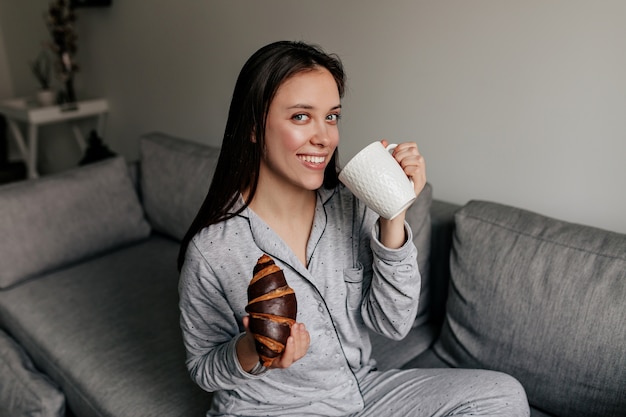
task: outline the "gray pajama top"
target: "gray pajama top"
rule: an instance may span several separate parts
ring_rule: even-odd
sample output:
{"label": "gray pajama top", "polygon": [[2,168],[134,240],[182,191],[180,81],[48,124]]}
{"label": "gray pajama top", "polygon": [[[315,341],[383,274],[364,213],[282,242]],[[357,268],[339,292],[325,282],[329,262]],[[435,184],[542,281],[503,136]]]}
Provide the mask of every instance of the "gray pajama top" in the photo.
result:
{"label": "gray pajama top", "polygon": [[[214,392],[213,403],[208,415],[309,415],[342,416],[359,411],[364,406],[358,383],[374,366],[367,328],[395,340],[403,338],[409,331],[416,316],[420,286],[416,249],[413,243],[410,227],[405,223],[407,242],[399,249],[387,249],[378,240],[377,215],[360,203],[341,185],[332,190],[319,189],[314,221],[307,247],[308,268],[303,265],[279,236],[249,208],[233,218],[203,229],[191,240],[181,273],[179,286],[182,333],[187,353],[187,366],[194,381],[205,390]],[[252,375],[244,371],[237,360],[235,344],[244,331],[242,323],[247,302],[247,287],[257,260],[264,253],[268,254],[284,272],[288,284],[295,290],[298,307],[297,321],[304,323],[312,339],[306,355],[287,369],[272,369],[259,375]]]}

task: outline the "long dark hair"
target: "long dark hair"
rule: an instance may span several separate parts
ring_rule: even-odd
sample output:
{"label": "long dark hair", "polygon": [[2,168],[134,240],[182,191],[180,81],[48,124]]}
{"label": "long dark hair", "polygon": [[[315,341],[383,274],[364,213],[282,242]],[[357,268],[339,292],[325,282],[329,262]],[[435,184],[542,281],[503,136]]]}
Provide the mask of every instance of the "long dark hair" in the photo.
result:
{"label": "long dark hair", "polygon": [[[182,241],[178,258],[178,269],[181,269],[189,242],[197,232],[203,228],[230,218],[240,213],[254,197],[257,187],[261,158],[265,144],[265,131],[266,119],[270,105],[278,89],[287,79],[301,72],[322,68],[328,70],[334,78],[338,88],[339,96],[343,97],[345,89],[345,75],[341,61],[337,56],[325,53],[321,48],[301,42],[279,41],[265,46],[254,53],[242,67],[234,89],[218,161],[207,196]],[[333,188],[338,184],[337,171],[337,151],[336,149],[324,173],[324,187]],[[242,192],[249,189],[249,194],[244,205],[236,211],[232,210]]]}

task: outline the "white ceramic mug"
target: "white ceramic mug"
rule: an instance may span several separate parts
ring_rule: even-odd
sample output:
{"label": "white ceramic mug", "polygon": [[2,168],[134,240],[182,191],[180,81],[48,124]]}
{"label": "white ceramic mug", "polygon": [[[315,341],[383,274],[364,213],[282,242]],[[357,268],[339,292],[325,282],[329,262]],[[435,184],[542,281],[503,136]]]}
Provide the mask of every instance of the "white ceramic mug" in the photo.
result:
{"label": "white ceramic mug", "polygon": [[386,148],[378,141],[367,146],[354,156],[339,173],[339,179],[354,195],[371,209],[382,217],[388,219],[393,219],[414,202],[416,198],[413,184],[391,153],[398,144],[390,144]]}

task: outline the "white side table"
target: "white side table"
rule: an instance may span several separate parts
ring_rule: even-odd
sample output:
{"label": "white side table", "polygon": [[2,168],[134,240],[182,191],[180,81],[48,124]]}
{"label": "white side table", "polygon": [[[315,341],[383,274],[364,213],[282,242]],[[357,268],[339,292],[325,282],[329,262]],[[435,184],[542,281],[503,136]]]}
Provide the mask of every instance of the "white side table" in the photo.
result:
{"label": "white side table", "polygon": [[[10,130],[17,143],[19,150],[26,165],[28,178],[37,178],[39,175],[37,171],[37,151],[38,129],[39,125],[64,122],[70,122],[77,142],[82,152],[86,149],[86,142],[82,133],[74,121],[89,117],[97,116],[97,130],[100,137],[104,137],[104,130],[109,107],[106,99],[95,99],[76,102],[78,108],[71,110],[61,110],[61,106],[42,107],[30,104],[26,99],[13,99],[0,102],[0,112],[5,116]],[[22,131],[19,127],[18,122],[24,122],[27,127],[27,141],[24,137]]]}

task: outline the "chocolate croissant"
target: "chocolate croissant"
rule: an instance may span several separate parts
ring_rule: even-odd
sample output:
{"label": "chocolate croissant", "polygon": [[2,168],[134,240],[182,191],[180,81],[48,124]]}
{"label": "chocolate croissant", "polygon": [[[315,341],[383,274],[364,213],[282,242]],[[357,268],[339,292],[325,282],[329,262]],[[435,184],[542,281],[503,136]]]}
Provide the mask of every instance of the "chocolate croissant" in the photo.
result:
{"label": "chocolate croissant", "polygon": [[287,340],[291,332],[291,327],[295,322],[297,311],[297,303],[294,290],[288,286],[282,270],[276,265],[271,257],[265,254],[258,259],[253,271],[253,277],[248,286],[248,303],[245,309],[250,315],[249,328],[255,339],[255,345],[263,366],[269,367],[274,359],[283,352]]}

